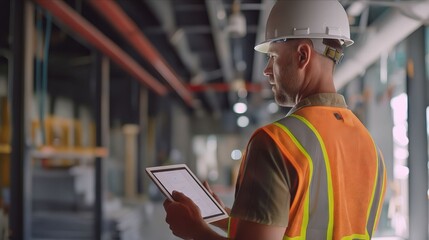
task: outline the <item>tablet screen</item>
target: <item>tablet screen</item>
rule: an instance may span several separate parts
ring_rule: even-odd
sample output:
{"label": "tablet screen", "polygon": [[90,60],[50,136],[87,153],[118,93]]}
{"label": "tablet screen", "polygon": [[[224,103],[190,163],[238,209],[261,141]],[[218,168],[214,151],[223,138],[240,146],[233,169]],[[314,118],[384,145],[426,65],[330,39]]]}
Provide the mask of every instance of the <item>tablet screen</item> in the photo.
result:
{"label": "tablet screen", "polygon": [[153,175],[153,179],[164,193],[170,195],[166,197],[171,199],[171,195],[174,190],[181,192],[191,199],[199,208],[204,219],[209,222],[228,217],[223,209],[201,184],[192,172],[188,169],[186,165],[172,165],[170,166],[147,168],[149,175]]}

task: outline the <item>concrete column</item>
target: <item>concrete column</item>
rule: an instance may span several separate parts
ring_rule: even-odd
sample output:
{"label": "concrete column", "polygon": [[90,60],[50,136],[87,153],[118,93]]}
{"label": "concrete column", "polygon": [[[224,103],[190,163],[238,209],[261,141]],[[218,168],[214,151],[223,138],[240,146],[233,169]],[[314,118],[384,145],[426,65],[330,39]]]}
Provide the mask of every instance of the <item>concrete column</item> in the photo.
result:
{"label": "concrete column", "polygon": [[126,124],[123,128],[124,137],[125,141],[125,164],[124,181],[125,197],[129,199],[134,199],[137,195],[137,148],[139,128],[137,124]]}
{"label": "concrete column", "polygon": [[427,95],[426,88],[425,59],[424,50],[425,46],[424,27],[421,27],[407,39],[407,50],[408,56],[407,77],[408,111],[409,163],[409,227],[409,239],[418,240],[425,240],[429,239],[428,232],[428,197],[427,193],[428,189],[428,151],[426,115],[426,103],[425,99]]}
{"label": "concrete column", "polygon": [[[96,130],[96,148],[105,148],[109,146],[109,101],[110,63],[108,58],[100,53],[95,53],[94,76],[93,86],[94,98],[94,114]],[[95,169],[95,184],[94,189],[95,193],[94,212],[94,235],[96,240],[100,240],[103,239],[103,198],[104,188],[103,181],[104,177],[103,170],[103,159],[100,157],[96,157],[94,165]]]}
{"label": "concrete column", "polygon": [[10,77],[9,88],[11,107],[11,126],[12,130],[11,145],[11,162],[10,166],[11,190],[10,225],[11,234],[10,240],[25,240],[31,238],[31,193],[32,189],[31,180],[30,148],[29,133],[30,124],[29,115],[29,109],[33,94],[33,54],[32,39],[34,39],[34,9],[33,4],[25,0],[11,1],[10,17],[11,23],[11,39],[12,58],[9,64]]}
{"label": "concrete column", "polygon": [[139,190],[144,195],[148,193],[148,188],[150,180],[151,181],[148,177],[145,172],[145,168],[150,166],[153,164],[149,160],[150,158],[148,142],[149,142],[148,138],[149,126],[149,93],[147,88],[143,86],[140,87],[139,102],[139,128],[141,129],[139,137],[140,137],[139,148],[139,168],[140,168],[138,181],[140,181],[141,187]]}

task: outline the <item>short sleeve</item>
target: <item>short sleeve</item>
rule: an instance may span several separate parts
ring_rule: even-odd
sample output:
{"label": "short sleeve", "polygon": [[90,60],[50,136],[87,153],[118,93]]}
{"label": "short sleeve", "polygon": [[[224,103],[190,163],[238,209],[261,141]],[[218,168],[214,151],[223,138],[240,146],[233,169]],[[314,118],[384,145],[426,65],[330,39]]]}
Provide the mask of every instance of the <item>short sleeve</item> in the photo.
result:
{"label": "short sleeve", "polygon": [[275,143],[266,132],[260,129],[253,136],[249,142],[240,175],[241,180],[237,186],[235,199],[231,213],[232,217],[248,221],[262,224],[286,227],[288,223],[290,203],[291,196],[288,182],[290,182],[286,165],[282,155]]}

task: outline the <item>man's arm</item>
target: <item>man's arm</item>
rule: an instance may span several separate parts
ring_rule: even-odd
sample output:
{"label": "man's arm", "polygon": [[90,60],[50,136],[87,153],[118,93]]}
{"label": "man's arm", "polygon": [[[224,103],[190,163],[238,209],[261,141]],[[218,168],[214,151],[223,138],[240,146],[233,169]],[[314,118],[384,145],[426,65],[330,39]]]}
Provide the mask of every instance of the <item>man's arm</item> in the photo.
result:
{"label": "man's arm", "polygon": [[236,236],[235,240],[242,240],[246,239],[259,240],[268,240],[266,239],[275,240],[279,240],[283,239],[286,228],[284,227],[280,227],[260,224],[252,222],[240,220],[238,223]]}
{"label": "man's arm", "polygon": [[[198,206],[190,199],[183,194],[178,192],[173,192],[172,196],[175,201],[166,200],[164,203],[164,208],[167,214],[166,221],[169,224],[173,234],[184,239],[207,240],[226,240],[228,239],[214,232],[202,218]],[[240,221],[238,224],[236,240],[246,240],[250,239],[255,240],[264,240],[268,239],[273,240],[282,240],[285,231],[285,227],[278,227],[259,224],[247,221]]]}
{"label": "man's arm", "polygon": [[[239,221],[238,225],[237,234],[234,240],[250,240],[248,239],[257,240],[281,240],[284,238],[284,234],[286,229],[285,227],[279,227],[260,224],[247,221]],[[210,229],[205,230],[200,232],[199,235],[194,238],[196,240],[219,240],[230,239],[220,236],[216,233]]]}

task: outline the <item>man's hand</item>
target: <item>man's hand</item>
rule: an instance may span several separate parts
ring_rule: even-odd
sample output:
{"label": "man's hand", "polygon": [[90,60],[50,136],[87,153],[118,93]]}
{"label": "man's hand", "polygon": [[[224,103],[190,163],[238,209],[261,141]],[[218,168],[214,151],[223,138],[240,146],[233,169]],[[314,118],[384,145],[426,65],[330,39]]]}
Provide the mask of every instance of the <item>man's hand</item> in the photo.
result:
{"label": "man's hand", "polygon": [[164,201],[164,208],[166,212],[166,221],[169,225],[174,235],[184,239],[193,239],[197,237],[203,231],[209,227],[202,218],[200,210],[196,204],[189,198],[182,193],[173,190],[172,196],[175,201],[168,200],[168,199]]}

